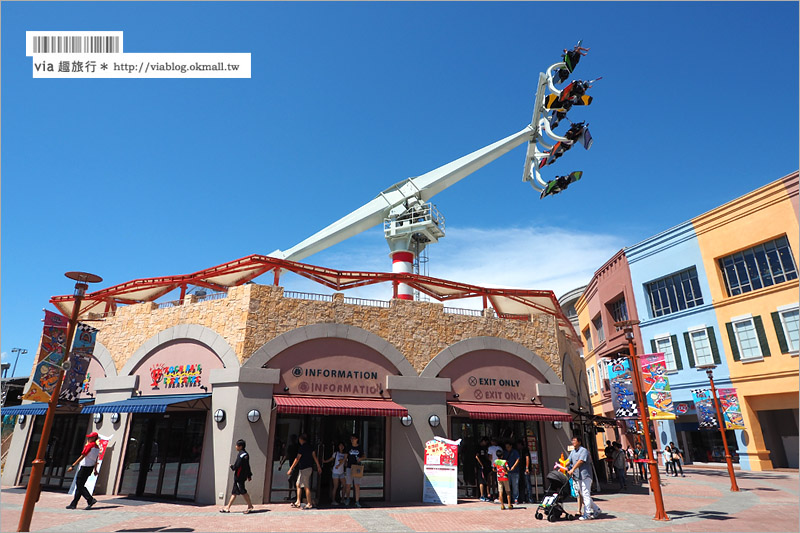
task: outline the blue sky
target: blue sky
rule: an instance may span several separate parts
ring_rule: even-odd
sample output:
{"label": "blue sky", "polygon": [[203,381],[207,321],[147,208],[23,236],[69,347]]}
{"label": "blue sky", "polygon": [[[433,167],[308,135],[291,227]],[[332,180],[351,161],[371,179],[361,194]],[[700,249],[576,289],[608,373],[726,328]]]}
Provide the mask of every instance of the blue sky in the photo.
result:
{"label": "blue sky", "polygon": [[[580,38],[591,49],[574,74],[583,80],[603,76],[592,90],[593,105],[569,112],[572,121],[588,120],[595,142],[589,152],[577,147],[544,171],[545,178],[582,169],[585,178],[563,194],[544,200],[521,179],[525,147],[514,150],[434,198],[447,221],[448,235],[430,249],[429,275],[471,283],[554,290],[558,295],[585,282],[612,253],[798,169],[798,4],[794,2],[320,3],[2,2],[2,353],[5,362],[14,346],[27,348],[27,359],[20,359],[17,375],[28,374],[41,331],[42,310],[52,295],[70,293],[73,285],[62,274],[73,269],[94,272],[106,278],[98,288],[138,278],[187,273],[247,255],[288,248],[366,202],[393,183],[423,173],[522,129],[530,120],[537,76]],[[126,52],[251,52],[253,79],[140,79],[68,80],[33,79],[24,40],[26,30],[123,30]],[[309,263],[345,269],[388,270],[391,262],[379,227],[304,260]],[[328,292],[325,288],[286,278],[287,289]],[[363,297],[389,298],[390,288],[364,290]]]}

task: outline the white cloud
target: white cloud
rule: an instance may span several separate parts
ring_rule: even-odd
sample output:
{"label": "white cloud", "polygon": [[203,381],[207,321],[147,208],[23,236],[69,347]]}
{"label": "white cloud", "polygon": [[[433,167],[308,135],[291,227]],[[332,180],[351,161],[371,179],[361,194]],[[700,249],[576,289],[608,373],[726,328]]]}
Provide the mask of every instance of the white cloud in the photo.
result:
{"label": "white cloud", "polygon": [[7,356],[7,352],[3,351],[4,352],[0,352],[0,362],[6,362]]}
{"label": "white cloud", "polygon": [[[570,230],[552,227],[524,228],[469,228],[449,229],[445,238],[429,247],[428,276],[483,286],[551,290],[558,296],[588,283],[595,271],[624,246],[624,238],[614,235]],[[391,265],[387,245],[379,232],[369,231],[307,259],[308,263],[345,270],[376,271],[390,271]],[[298,276],[286,275],[280,283],[289,290],[323,293],[331,292],[322,286]],[[347,296],[386,300],[391,297],[391,285],[383,284],[345,291]],[[448,307],[479,307],[481,302],[476,299],[449,302]]]}

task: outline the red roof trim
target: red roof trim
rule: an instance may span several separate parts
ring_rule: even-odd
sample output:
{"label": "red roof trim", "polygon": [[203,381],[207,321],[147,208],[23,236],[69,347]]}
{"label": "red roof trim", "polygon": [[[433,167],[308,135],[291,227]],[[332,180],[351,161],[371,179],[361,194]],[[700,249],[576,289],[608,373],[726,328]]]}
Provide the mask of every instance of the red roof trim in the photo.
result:
{"label": "red roof trim", "polygon": [[278,413],[347,416],[381,416],[402,417],[408,415],[408,410],[392,401],[384,399],[363,399],[341,398],[297,396],[276,396],[274,398]]}

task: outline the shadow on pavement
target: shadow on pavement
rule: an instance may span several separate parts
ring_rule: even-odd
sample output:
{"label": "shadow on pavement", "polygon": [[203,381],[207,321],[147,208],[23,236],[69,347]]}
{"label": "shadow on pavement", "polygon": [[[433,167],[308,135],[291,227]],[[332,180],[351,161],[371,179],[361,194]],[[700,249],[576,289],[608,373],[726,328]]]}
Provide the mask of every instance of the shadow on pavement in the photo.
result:
{"label": "shadow on pavement", "polygon": [[167,526],[160,526],[162,527],[140,528],[129,529],[125,529],[115,530],[118,532],[152,532],[167,533],[176,532],[174,533],[183,532],[192,532],[196,530],[189,528],[170,528]]}
{"label": "shadow on pavement", "polygon": [[728,513],[717,511],[690,511],[668,510],[667,513],[671,519],[689,518],[692,517],[711,520],[728,520],[736,518],[728,515]]}

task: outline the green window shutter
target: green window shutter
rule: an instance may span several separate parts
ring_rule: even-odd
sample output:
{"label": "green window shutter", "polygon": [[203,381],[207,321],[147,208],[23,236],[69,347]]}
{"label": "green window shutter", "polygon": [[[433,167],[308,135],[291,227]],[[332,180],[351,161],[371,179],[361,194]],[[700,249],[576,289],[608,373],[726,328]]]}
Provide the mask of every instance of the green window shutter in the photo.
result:
{"label": "green window shutter", "polygon": [[773,312],[771,314],[774,326],[780,347],[781,353],[788,353],[789,351],[788,343],[787,343],[781,318],[779,312]]}
{"label": "green window shutter", "polygon": [[651,353],[656,353],[657,351],[657,347],[655,339],[651,339],[650,341],[651,345]]}
{"label": "green window shutter", "polygon": [[740,361],[740,353],[738,347],[736,336],[731,322],[726,323],[726,327],[730,343],[732,353],[732,357],[734,361]]}
{"label": "green window shutter", "polygon": [[687,351],[687,357],[691,368],[695,368],[695,363],[693,351],[690,336],[688,332],[684,332],[684,338],[685,344]]}
{"label": "green window shutter", "polygon": [[676,335],[671,335],[670,338],[672,344],[676,366],[678,370],[682,370],[683,366],[681,358],[681,354],[678,342]]}
{"label": "green window shutter", "polygon": [[714,362],[717,366],[721,364],[721,359],[713,327],[707,327],[707,335],[708,335],[713,357]]}
{"label": "green window shutter", "polygon": [[762,320],[760,316],[754,316],[753,319],[755,326],[759,342],[761,346],[762,356],[766,357],[771,355],[764,328]]}

